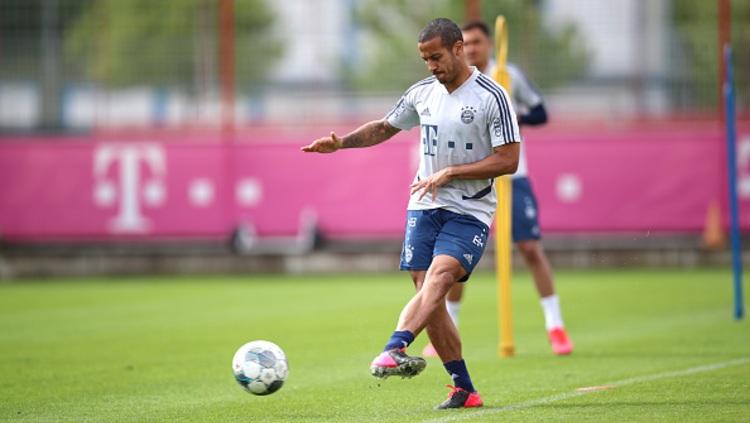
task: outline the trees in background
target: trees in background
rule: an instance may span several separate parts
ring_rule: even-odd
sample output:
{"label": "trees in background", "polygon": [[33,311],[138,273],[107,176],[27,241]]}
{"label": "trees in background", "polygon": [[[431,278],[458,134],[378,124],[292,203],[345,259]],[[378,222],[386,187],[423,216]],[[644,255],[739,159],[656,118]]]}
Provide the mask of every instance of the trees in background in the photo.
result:
{"label": "trees in background", "polygon": [[[672,7],[673,20],[677,31],[677,46],[680,50],[680,63],[675,64],[675,77],[681,78],[683,90],[673,93],[676,102],[682,107],[704,109],[716,107],[719,100],[718,89],[719,77],[718,13],[718,1],[673,0]],[[735,71],[735,85],[742,88],[736,90],[738,108],[750,109],[750,2],[743,0],[732,0],[731,5],[732,16],[731,21]]]}
{"label": "trees in background", "polygon": [[[460,24],[464,19],[464,2],[449,0],[363,0],[357,5],[356,18],[364,32],[359,72],[349,74],[351,86],[363,90],[401,90],[428,72],[417,54],[417,33],[431,19],[438,16],[450,18]],[[578,77],[585,71],[589,55],[584,40],[572,25],[559,28],[550,28],[543,25],[537,0],[498,0],[482,2],[481,13],[484,20],[493,28],[496,15],[502,14],[506,17],[509,28],[509,59],[521,65],[534,81],[543,88],[558,86]]]}
{"label": "trees in background", "polygon": [[[218,0],[189,0],[173,2],[146,0],[101,0],[92,3],[65,31],[65,51],[81,70],[81,74],[107,86],[122,86],[136,84],[198,88],[203,84],[215,82],[217,70]],[[252,89],[262,84],[273,63],[283,52],[281,41],[273,35],[274,15],[264,0],[236,0],[234,5],[235,19],[235,74],[238,88]]]}

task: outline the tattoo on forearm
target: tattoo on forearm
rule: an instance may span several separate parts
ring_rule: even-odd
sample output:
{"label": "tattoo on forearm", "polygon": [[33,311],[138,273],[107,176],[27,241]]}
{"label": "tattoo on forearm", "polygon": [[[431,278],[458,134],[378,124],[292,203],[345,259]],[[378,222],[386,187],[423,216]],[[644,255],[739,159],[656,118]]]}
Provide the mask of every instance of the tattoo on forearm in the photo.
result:
{"label": "tattoo on forearm", "polygon": [[383,120],[369,122],[342,138],[342,148],[359,148],[372,146],[381,143],[396,134],[399,130],[393,127]]}

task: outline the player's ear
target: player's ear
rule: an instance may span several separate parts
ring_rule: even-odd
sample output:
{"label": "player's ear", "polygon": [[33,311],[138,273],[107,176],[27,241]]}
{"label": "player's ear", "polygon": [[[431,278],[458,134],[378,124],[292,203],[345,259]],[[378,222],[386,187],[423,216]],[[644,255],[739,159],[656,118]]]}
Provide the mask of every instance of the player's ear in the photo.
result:
{"label": "player's ear", "polygon": [[453,45],[453,54],[456,56],[463,54],[463,41],[459,40]]}

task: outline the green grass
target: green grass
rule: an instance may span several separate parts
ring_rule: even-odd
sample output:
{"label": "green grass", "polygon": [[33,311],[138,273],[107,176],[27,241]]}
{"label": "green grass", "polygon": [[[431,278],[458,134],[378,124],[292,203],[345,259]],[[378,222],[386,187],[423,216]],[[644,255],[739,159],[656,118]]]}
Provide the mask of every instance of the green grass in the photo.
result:
{"label": "green grass", "polygon": [[[423,374],[411,380],[391,379],[379,383],[368,374],[368,363],[383,345],[412,290],[405,274],[333,276],[166,277],[99,280],[25,281],[0,285],[0,420],[15,421],[221,422],[230,421],[420,421],[447,417],[471,421],[723,421],[750,421],[750,362],[689,374],[666,377],[663,373],[750,357],[750,322],[732,321],[730,275],[725,270],[696,270],[558,272],[558,286],[567,325],[577,348],[571,357],[553,357],[547,345],[540,308],[528,274],[518,274],[514,283],[514,323],[517,357],[498,360],[494,281],[490,274],[477,274],[470,283],[461,317],[464,351],[473,378],[487,405],[483,410],[433,411],[448,392],[443,386],[450,381],[438,361],[431,361]],[[257,398],[244,392],[233,380],[229,363],[237,346],[254,339],[269,339],[284,347],[290,362],[290,378],[278,394]],[[580,387],[595,386],[652,374],[659,377],[584,395],[566,397]],[[414,345],[421,350],[426,338],[421,335]],[[500,408],[523,403],[527,406],[508,409]],[[551,397],[558,400],[525,403]]]}

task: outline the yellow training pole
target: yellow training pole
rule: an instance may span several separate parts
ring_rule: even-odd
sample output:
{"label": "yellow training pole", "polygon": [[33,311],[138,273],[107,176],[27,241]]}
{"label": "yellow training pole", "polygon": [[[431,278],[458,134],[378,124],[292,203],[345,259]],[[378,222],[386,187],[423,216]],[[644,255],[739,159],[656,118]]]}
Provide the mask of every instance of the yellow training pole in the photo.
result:
{"label": "yellow training pole", "polygon": [[[509,357],[514,355],[515,351],[512,329],[511,278],[512,271],[511,264],[511,228],[512,188],[510,176],[506,175],[496,178],[496,190],[498,199],[495,224],[496,230],[496,260],[498,284],[498,319],[500,335],[499,352],[500,357]],[[507,41],[507,28],[504,16],[500,15],[496,18],[495,27],[496,65],[493,77],[510,95],[511,91],[511,79],[506,67],[508,46]]]}

